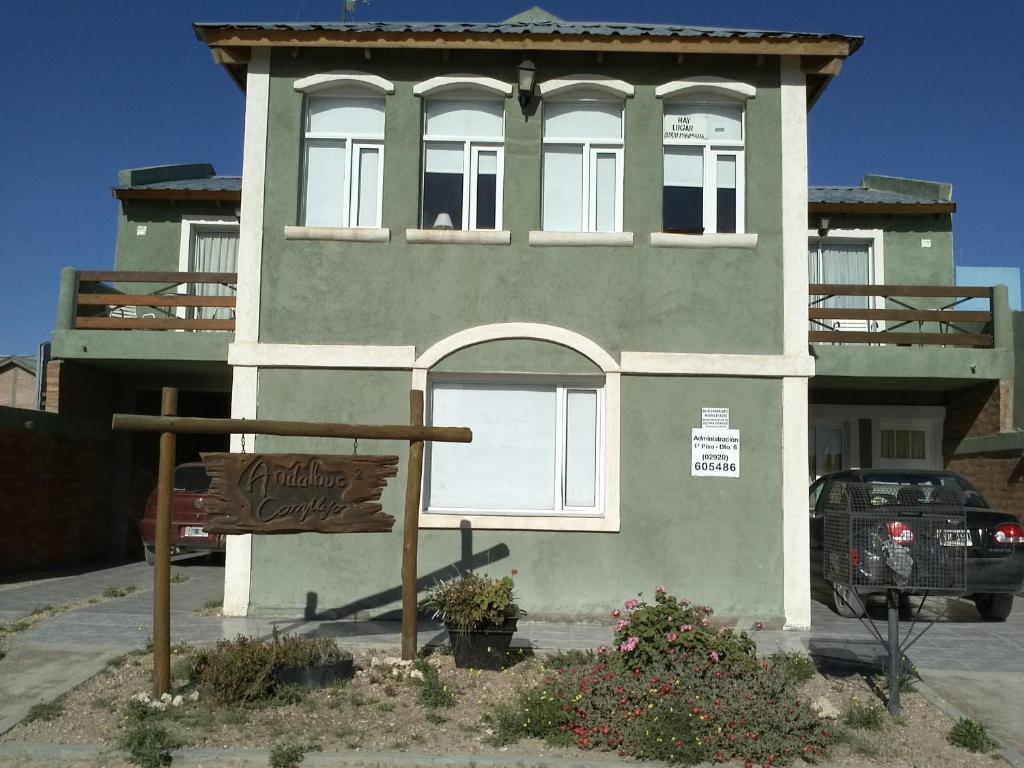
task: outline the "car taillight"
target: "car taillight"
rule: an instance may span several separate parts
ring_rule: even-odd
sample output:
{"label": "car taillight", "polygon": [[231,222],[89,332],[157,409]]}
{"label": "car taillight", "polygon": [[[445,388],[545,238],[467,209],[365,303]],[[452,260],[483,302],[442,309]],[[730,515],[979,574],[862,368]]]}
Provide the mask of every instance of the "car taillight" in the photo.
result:
{"label": "car taillight", "polygon": [[858,550],[854,548],[850,548],[850,558],[851,570],[855,570],[859,568],[860,562],[860,555]]}
{"label": "car taillight", "polygon": [[914,543],[914,532],[908,525],[900,521],[893,521],[886,524],[891,539],[900,544],[907,545]]}
{"label": "car taillight", "polygon": [[994,538],[997,543],[1004,544],[1017,544],[1024,543],[1024,527],[1017,523],[1004,523],[996,527]]}

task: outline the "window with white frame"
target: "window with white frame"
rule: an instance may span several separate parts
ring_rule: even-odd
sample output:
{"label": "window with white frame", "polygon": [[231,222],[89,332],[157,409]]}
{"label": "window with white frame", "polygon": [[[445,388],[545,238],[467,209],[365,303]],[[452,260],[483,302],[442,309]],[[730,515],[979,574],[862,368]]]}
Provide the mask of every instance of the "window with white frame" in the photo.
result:
{"label": "window with white frame", "polygon": [[353,87],[338,90],[317,92],[307,96],[305,123],[302,223],[310,227],[380,227],[382,203],[385,101],[378,93]]}
{"label": "window with white frame", "polygon": [[669,102],[664,105],[664,123],[663,230],[673,234],[744,233],[744,106],[742,102],[726,99],[709,99],[703,101]]}
{"label": "window with white frame", "polygon": [[926,429],[888,429],[884,428],[879,430],[880,444],[880,458],[885,459],[912,460],[925,460],[927,457],[926,453],[927,433]]}
{"label": "window with white frame", "polygon": [[463,514],[571,515],[590,516],[601,515],[602,493],[603,385],[591,379],[561,379],[557,383],[532,380],[442,380],[433,382],[430,393],[430,423],[467,426],[473,430],[473,442],[468,444],[434,443],[429,445],[425,503],[429,512]]}
{"label": "window with white frame", "polygon": [[623,142],[623,100],[602,91],[577,90],[545,100],[543,108],[543,190],[542,229],[546,231],[587,232],[622,232]]}
{"label": "window with white frame", "polygon": [[427,99],[425,103],[423,140],[424,144],[421,221],[422,228],[451,228],[457,230],[500,230],[502,225],[503,146],[504,138],[504,99],[488,98],[478,91],[455,91]]}

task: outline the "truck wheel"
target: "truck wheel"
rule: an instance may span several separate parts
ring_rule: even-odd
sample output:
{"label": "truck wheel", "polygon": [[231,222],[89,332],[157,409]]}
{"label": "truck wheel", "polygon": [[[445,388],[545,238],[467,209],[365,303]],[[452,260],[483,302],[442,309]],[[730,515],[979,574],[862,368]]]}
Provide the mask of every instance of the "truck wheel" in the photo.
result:
{"label": "truck wheel", "polygon": [[975,602],[977,610],[985,621],[1005,621],[1011,613],[1014,597],[1013,593],[980,593],[975,595]]}

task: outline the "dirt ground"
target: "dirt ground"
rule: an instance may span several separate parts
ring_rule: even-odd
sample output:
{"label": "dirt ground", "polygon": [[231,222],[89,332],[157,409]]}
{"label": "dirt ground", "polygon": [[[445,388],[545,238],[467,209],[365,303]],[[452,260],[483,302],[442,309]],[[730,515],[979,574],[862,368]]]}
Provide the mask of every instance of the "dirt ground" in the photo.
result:
{"label": "dirt ground", "polygon": [[[520,687],[537,683],[544,671],[544,658],[528,658],[502,672],[455,669],[450,655],[431,656],[444,684],[456,692],[455,706],[428,711],[418,700],[419,684],[397,660],[380,654],[356,654],[356,678],[344,685],[312,692],[296,703],[241,709],[219,708],[201,699],[167,707],[163,715],[168,728],[188,746],[221,749],[236,747],[268,749],[285,742],[319,746],[323,751],[392,750],[442,754],[502,754],[508,757],[564,756],[599,764],[606,759],[621,760],[614,754],[555,748],[539,742],[523,742],[499,749],[487,743],[491,732],[481,716],[496,702],[509,699]],[[970,753],[945,741],[952,722],[917,693],[903,694],[903,716],[894,723],[887,717],[879,730],[855,729],[836,724],[841,737],[826,764],[846,768],[879,766],[963,768],[998,765],[991,756]],[[150,657],[131,656],[121,659],[68,695],[48,713],[52,718],[23,723],[0,738],[0,742],[13,742],[116,745],[122,709],[132,696],[149,691]],[[863,703],[879,701],[864,674],[829,669],[805,683],[801,693],[811,701],[826,700],[837,713],[845,711],[854,697]],[[120,765],[114,756],[101,761],[106,767]],[[183,680],[176,682],[176,693],[188,693]]]}

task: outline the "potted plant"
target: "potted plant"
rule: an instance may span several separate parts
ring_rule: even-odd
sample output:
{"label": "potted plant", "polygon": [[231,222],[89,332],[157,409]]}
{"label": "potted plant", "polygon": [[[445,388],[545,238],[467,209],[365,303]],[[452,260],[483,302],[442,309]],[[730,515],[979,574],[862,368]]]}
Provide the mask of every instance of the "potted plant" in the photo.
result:
{"label": "potted plant", "polygon": [[422,605],[433,611],[433,617],[444,622],[448,631],[456,668],[501,669],[505,664],[518,618],[526,613],[515,602],[513,577],[492,578],[467,572],[459,577],[439,582],[429,590]]}

